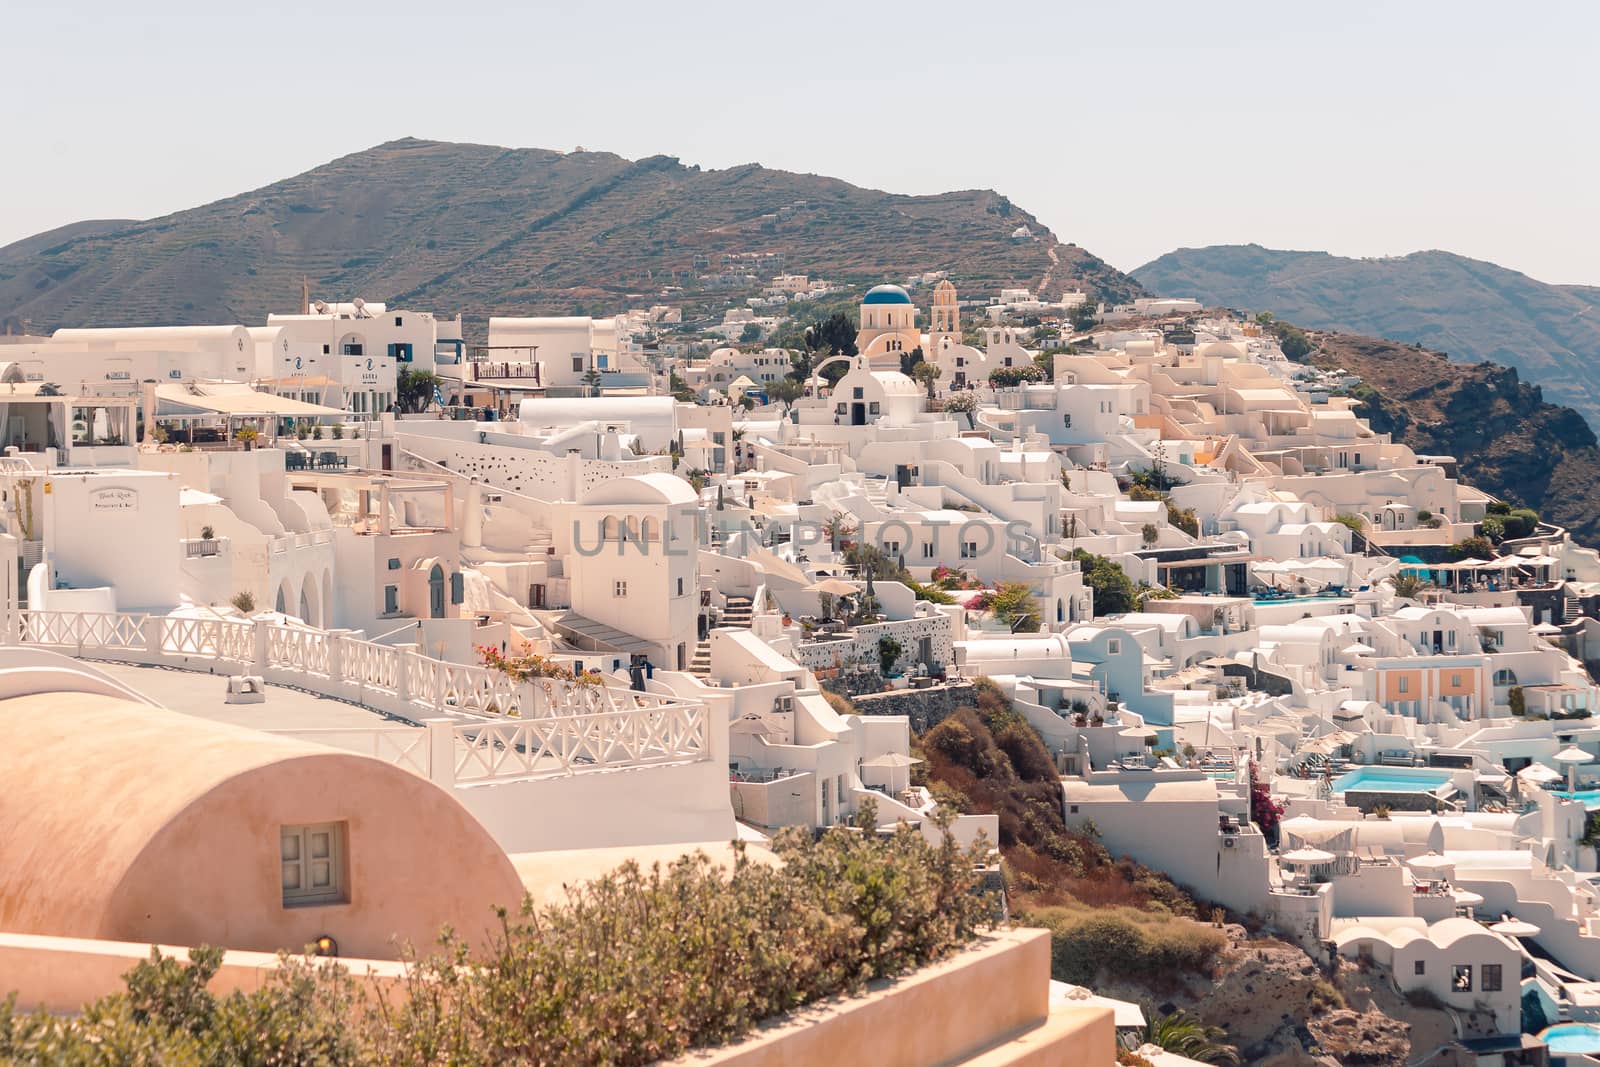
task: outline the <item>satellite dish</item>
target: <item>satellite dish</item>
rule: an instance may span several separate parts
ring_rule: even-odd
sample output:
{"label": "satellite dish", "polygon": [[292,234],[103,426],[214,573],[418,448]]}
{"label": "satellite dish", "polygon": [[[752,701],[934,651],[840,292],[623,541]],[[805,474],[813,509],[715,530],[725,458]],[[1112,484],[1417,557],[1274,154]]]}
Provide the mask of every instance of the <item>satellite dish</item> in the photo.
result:
{"label": "satellite dish", "polygon": [[355,297],[351,302],[352,306],[359,315],[365,312],[365,302],[363,298],[359,297]]}
{"label": "satellite dish", "polygon": [[314,302],[313,306],[315,311],[320,314],[325,314],[328,310],[328,306],[325,301],[319,299]]}

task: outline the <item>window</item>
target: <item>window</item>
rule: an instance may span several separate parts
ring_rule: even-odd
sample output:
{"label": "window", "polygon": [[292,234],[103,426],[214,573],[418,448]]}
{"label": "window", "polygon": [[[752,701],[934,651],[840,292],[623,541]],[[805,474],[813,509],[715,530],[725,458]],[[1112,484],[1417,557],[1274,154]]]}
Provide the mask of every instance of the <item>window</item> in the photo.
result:
{"label": "window", "polygon": [[575,374],[583,371],[583,357],[575,354],[572,358],[572,369]]}
{"label": "window", "polygon": [[282,903],[284,907],[312,906],[347,902],[345,867],[346,823],[339,822],[280,827],[280,848]]}
{"label": "window", "polygon": [[394,320],[394,324],[397,328],[403,326],[403,318],[400,316],[396,316]]}
{"label": "window", "polygon": [[889,555],[894,556],[898,555],[901,550],[901,544],[897,541],[884,541],[882,545],[883,551]]}
{"label": "window", "polygon": [[977,543],[974,541],[964,541],[961,546],[960,557],[964,559],[969,559],[976,558],[978,554]]}
{"label": "window", "polygon": [[1502,965],[1487,964],[1481,966],[1481,977],[1480,992],[1499,992],[1502,988]]}
{"label": "window", "polygon": [[864,399],[864,387],[853,387],[853,399]]}
{"label": "window", "polygon": [[458,571],[450,574],[451,604],[458,605],[464,603],[464,574]]}
{"label": "window", "polygon": [[614,582],[614,597],[622,598],[627,596],[627,582],[624,580],[618,580]]}
{"label": "window", "polygon": [[1461,675],[1457,674],[1451,674],[1451,684],[1452,688],[1459,688],[1461,685]]}
{"label": "window", "polygon": [[385,614],[392,615],[398,613],[397,590],[397,586],[393,585],[387,585],[384,589],[384,610]]}
{"label": "window", "polygon": [[680,596],[684,595],[685,589],[685,583],[684,578],[680,577],[676,579],[677,595]]}
{"label": "window", "polygon": [[1120,655],[1121,649],[1119,638],[1112,638],[1107,641],[1107,653],[1110,655]]}
{"label": "window", "polygon": [[1414,975],[1419,976],[1425,975],[1426,968],[1425,961],[1420,959],[1414,961]]}
{"label": "window", "polygon": [[874,401],[869,403],[869,413],[875,415],[879,414],[881,410],[880,402]]}
{"label": "window", "polygon": [[1070,806],[1070,814],[1079,814],[1079,805],[1074,804]]}
{"label": "window", "polygon": [[1065,428],[1071,428],[1072,422],[1072,417],[1070,413],[1063,414],[1063,423]]}
{"label": "window", "polygon": [[324,344],[322,347],[322,354],[326,355],[330,354],[331,349],[329,344]]}
{"label": "window", "polygon": [[1400,675],[1397,681],[1397,691],[1402,694],[1409,692],[1409,677],[1404,675]]}
{"label": "window", "polygon": [[1451,988],[1453,992],[1471,992],[1473,988],[1473,965],[1454,965]]}
{"label": "window", "polygon": [[349,343],[342,346],[342,355],[359,357],[364,355],[364,345],[360,343]]}
{"label": "window", "polygon": [[930,542],[928,543],[923,543],[921,547],[922,553],[922,558],[927,559],[932,559],[935,555],[935,545]]}

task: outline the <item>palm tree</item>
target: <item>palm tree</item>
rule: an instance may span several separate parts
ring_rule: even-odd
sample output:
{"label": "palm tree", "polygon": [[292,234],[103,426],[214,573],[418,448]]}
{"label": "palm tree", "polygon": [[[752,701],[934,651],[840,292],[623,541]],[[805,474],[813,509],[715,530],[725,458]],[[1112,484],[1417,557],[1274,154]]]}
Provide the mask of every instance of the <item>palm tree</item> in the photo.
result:
{"label": "palm tree", "polygon": [[1148,1044],[1155,1045],[1166,1051],[1206,1064],[1234,1065],[1239,1063],[1239,1054],[1236,1048],[1221,1041],[1227,1034],[1222,1028],[1208,1025],[1184,1010],[1158,1016],[1151,1005],[1146,1005],[1145,1013],[1147,1020],[1144,1028],[1135,1035],[1136,1047]]}
{"label": "palm tree", "polygon": [[934,384],[942,375],[942,368],[935,364],[924,362],[917,362],[912,369],[911,376],[925,387],[930,400],[934,398]]}
{"label": "palm tree", "polygon": [[1389,577],[1388,582],[1398,597],[1409,599],[1415,599],[1423,589],[1425,584],[1422,578],[1414,572],[1404,571]]}

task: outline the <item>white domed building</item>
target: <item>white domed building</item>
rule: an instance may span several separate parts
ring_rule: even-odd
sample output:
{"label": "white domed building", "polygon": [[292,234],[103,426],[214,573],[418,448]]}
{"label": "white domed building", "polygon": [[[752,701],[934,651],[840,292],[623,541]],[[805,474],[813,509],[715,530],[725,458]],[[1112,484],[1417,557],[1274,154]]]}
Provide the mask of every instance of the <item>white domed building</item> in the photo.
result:
{"label": "white domed building", "polygon": [[916,309],[904,288],[887,283],[869,289],[860,306],[859,326],[856,344],[859,355],[867,357],[874,368],[899,369],[901,356],[920,348],[922,339],[916,323]]}

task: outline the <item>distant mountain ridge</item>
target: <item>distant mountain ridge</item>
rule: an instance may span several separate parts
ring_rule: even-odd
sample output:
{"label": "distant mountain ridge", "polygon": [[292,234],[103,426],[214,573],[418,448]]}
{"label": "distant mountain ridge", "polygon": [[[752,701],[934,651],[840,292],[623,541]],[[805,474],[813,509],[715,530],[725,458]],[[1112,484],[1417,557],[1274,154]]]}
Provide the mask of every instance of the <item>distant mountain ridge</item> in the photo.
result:
{"label": "distant mountain ridge", "polygon": [[1538,385],[1549,400],[1575,408],[1594,426],[1600,426],[1600,287],[1547,284],[1506,268],[1443,251],[1425,251],[1388,259],[1349,259],[1322,252],[1270,250],[1255,244],[1175,250],[1131,272],[1134,279],[1156,294],[1193,296],[1207,304],[1268,311],[1301,326],[1391,338],[1445,352],[1456,362],[1489,361],[1516,368],[1524,381]]}
{"label": "distant mountain ridge", "polygon": [[[41,332],[64,326],[262,322],[269,311],[294,311],[304,275],[315,293],[331,300],[361,296],[484,320],[490,315],[621,311],[633,297],[651,304],[677,271],[680,285],[693,270],[716,272],[727,253],[781,252],[786,270],[855,283],[902,280],[912,273],[949,268],[957,283],[982,292],[1023,285],[1051,295],[1082,286],[1104,300],[1124,300],[1143,292],[1128,277],[1073,244],[1061,244],[1038,219],[991,190],[901,197],[836,180],[750,165],[709,172],[661,155],[633,162],[608,153],[516,149],[407,139],[379,145],[250,192],[157,219],[81,222],[0,247],[0,319],[17,315]],[[1012,237],[1024,225],[1034,237]]]}

